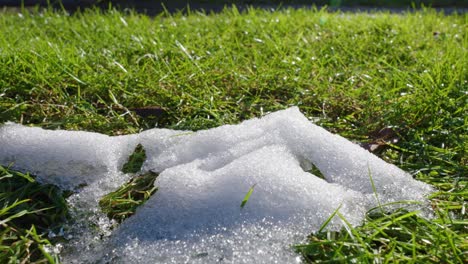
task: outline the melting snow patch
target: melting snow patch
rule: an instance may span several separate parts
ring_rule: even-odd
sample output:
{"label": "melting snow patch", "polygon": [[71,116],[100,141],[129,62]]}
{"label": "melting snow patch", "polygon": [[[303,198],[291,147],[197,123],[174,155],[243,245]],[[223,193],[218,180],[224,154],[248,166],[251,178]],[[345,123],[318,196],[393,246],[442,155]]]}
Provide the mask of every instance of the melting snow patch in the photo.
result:
{"label": "melting snow patch", "polygon": [[[354,227],[362,222],[366,211],[380,203],[408,200],[424,201],[431,188],[393,165],[387,163],[347,140],[309,122],[294,106],[261,118],[198,132],[185,132],[163,129],[154,129],[130,136],[110,137],[90,132],[49,131],[12,124],[7,124],[0,128],[0,164],[7,165],[13,161],[15,168],[35,172],[40,180],[68,188],[84,183],[89,186],[81,193],[96,193],[100,195],[121,184],[127,177],[118,171],[138,143],[145,147],[147,158],[141,170],[160,173],[155,183],[159,190],[111,235],[102,248],[91,253],[80,252],[68,256],[70,262],[75,258],[91,262],[152,263],[290,263],[298,260],[290,245],[303,241],[309,233],[317,231],[336,209]],[[339,217],[333,217],[328,229],[340,229],[344,224]],[[326,179],[319,178],[308,172],[313,164],[320,170]],[[241,203],[249,192],[248,201],[241,207]],[[96,205],[99,196],[92,196]],[[74,199],[81,200],[79,192]]]}
{"label": "melting snow patch", "polygon": [[[123,177],[116,177],[126,159],[135,148],[135,136],[110,137],[102,134],[79,131],[66,131],[60,130],[56,131],[46,130],[40,128],[28,127],[11,123],[0,127],[0,164],[8,166],[12,163],[14,168],[30,172],[38,176],[38,181],[54,184],[64,189],[72,190],[82,185],[102,184],[115,186],[124,182]],[[113,175],[112,180],[108,177],[101,177],[105,174]]]}

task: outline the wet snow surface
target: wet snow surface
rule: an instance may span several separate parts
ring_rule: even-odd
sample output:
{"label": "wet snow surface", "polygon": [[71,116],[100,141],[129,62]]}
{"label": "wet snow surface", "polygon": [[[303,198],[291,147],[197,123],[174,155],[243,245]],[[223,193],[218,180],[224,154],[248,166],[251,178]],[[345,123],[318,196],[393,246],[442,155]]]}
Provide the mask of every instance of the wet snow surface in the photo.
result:
{"label": "wet snow surface", "polygon": [[[155,183],[158,190],[136,213],[109,234],[108,239],[96,239],[90,230],[76,236],[71,245],[76,248],[62,255],[66,262],[167,263],[292,263],[301,261],[291,246],[304,241],[307,235],[318,230],[337,208],[343,217],[354,227],[363,221],[366,211],[380,203],[408,200],[424,201],[431,188],[393,165],[387,163],[351,142],[311,123],[295,107],[235,125],[227,125],[203,131],[194,132],[154,129],[130,136],[110,137],[95,133],[71,131],[51,131],[8,123],[0,128],[0,163],[4,165],[14,164],[13,168],[32,172],[43,182],[56,184],[65,190],[87,184],[69,200],[76,208],[76,217],[82,217],[105,227],[97,205],[100,197],[118,187],[131,177],[119,171],[137,145],[141,144],[146,151],[147,158],[141,172],[150,171],[160,173]],[[346,224],[336,215],[327,229],[339,229]],[[325,180],[308,172],[314,165],[325,176]],[[241,207],[241,202],[252,187],[252,193],[245,206]],[[371,176],[377,193],[373,191]]]}

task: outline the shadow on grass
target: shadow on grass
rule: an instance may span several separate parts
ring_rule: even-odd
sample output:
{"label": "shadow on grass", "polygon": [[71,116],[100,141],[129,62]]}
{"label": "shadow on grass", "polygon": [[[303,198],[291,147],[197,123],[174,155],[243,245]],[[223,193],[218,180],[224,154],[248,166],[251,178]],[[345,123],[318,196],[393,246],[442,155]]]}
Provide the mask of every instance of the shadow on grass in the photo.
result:
{"label": "shadow on grass", "polygon": [[14,171],[0,166],[0,223],[1,227],[0,232],[1,237],[0,244],[0,263],[31,263],[37,261],[37,263],[52,263],[57,262],[57,259],[46,251],[45,247],[50,246],[51,242],[46,238],[48,233],[52,232],[57,233],[68,218],[68,209],[65,198],[68,194],[64,193],[55,186],[48,184],[41,184],[35,181],[35,179],[29,175]]}
{"label": "shadow on grass", "polygon": [[180,0],[168,1],[128,0],[27,0],[20,1],[14,0],[0,0],[0,6],[9,7],[14,9],[23,7],[30,8],[36,6],[43,8],[51,7],[55,9],[63,9],[72,13],[90,8],[97,8],[105,11],[111,8],[115,8],[119,10],[132,10],[152,16],[158,15],[162,13],[174,13],[181,12],[186,14],[192,12],[220,12],[225,8],[235,5],[240,11],[244,11],[252,7],[266,9],[297,8],[315,8],[319,9],[326,8],[331,11],[358,12],[381,11],[396,13],[405,12],[409,10],[420,9],[426,7],[431,7],[436,9],[445,13],[465,13],[468,8],[468,2],[463,0],[416,0],[412,1],[398,0],[260,0],[256,1],[250,0],[204,0],[194,1]]}

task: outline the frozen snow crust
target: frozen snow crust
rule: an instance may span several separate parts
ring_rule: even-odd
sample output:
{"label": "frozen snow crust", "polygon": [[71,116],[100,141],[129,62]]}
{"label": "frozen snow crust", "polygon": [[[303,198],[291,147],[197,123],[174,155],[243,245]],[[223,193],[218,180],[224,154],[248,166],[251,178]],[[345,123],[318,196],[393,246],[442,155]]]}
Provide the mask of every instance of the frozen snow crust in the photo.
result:
{"label": "frozen snow crust", "polygon": [[[63,188],[74,188],[84,183],[88,185],[83,192],[99,194],[92,197],[96,205],[100,195],[120,185],[128,178],[119,170],[138,143],[146,150],[147,159],[141,170],[160,173],[155,183],[158,188],[157,193],[141,207],[112,234],[104,249],[90,253],[79,252],[77,258],[91,262],[156,263],[290,263],[300,260],[290,247],[294,244],[303,241],[308,234],[318,230],[337,208],[351,225],[361,224],[367,210],[378,205],[377,196],[381,204],[405,200],[425,201],[425,197],[432,189],[395,166],[387,163],[360,147],[311,123],[295,106],[286,110],[276,112],[259,119],[248,120],[238,125],[227,125],[204,131],[194,132],[154,129],[134,135],[113,137],[87,132],[42,130],[9,123],[0,128],[0,164],[7,165],[13,162],[15,168],[34,172],[42,181],[56,184]],[[345,224],[336,215],[327,228],[338,229]],[[326,178],[320,178],[308,172],[314,164]],[[239,206],[251,187],[253,192],[244,207]],[[375,193],[370,178],[374,181]]]}

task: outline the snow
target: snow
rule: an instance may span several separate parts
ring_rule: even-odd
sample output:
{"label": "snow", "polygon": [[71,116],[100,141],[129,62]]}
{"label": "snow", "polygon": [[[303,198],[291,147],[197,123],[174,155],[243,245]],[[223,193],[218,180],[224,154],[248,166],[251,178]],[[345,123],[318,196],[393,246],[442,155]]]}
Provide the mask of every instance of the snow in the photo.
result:
{"label": "snow", "polygon": [[[408,200],[425,201],[425,196],[433,190],[428,185],[415,180],[407,173],[395,166],[387,163],[355,144],[310,122],[295,106],[288,109],[270,114],[260,119],[252,119],[237,125],[228,125],[197,132],[154,129],[128,136],[110,137],[96,133],[72,131],[50,131],[8,123],[0,128],[0,164],[7,165],[13,161],[15,168],[35,172],[41,181],[56,184],[63,188],[75,188],[85,182],[88,186],[74,197],[80,202],[80,196],[93,197],[96,205],[99,197],[92,193],[101,195],[122,183],[128,176],[119,171],[137,144],[141,144],[146,151],[147,158],[141,172],[150,171],[160,173],[155,183],[159,189],[134,215],[123,223],[97,251],[79,251],[66,257],[72,263],[74,258],[91,262],[108,261],[128,263],[214,263],[221,260],[226,263],[292,263],[300,260],[290,246],[304,241],[308,234],[316,231],[337,210],[353,227],[362,223],[366,211],[378,205],[396,201]],[[337,214],[326,228],[336,230],[343,227],[344,223]],[[310,173],[313,164],[325,176],[325,180]],[[252,187],[252,193],[245,206],[241,207],[241,202]]]}
{"label": "snow", "polygon": [[[100,175],[107,174],[117,175],[127,158],[135,148],[135,136],[110,137],[102,134],[81,131],[45,130],[40,128],[28,127],[12,123],[8,123],[0,127],[0,164],[8,167],[11,163],[14,168],[29,172],[38,176],[38,181],[55,184],[63,189],[74,189],[80,186],[90,184],[104,180]],[[118,183],[123,184],[122,179],[118,180],[114,178],[106,184]]]}

